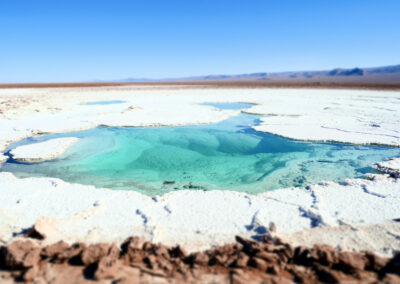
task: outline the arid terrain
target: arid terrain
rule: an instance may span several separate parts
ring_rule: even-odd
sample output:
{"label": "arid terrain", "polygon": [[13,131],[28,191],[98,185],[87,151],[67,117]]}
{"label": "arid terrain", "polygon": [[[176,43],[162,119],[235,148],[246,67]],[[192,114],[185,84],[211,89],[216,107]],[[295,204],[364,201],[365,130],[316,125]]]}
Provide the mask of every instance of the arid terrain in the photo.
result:
{"label": "arid terrain", "polygon": [[[136,283],[131,281],[162,283],[235,283],[269,281],[273,283],[298,281],[306,283],[327,282],[376,282],[397,283],[398,277],[398,252],[400,248],[399,159],[395,158],[372,165],[378,172],[340,184],[328,180],[305,188],[291,187],[253,195],[234,191],[219,191],[183,190],[152,197],[133,191],[121,191],[71,183],[51,177],[18,177],[6,171],[0,172],[1,209],[0,214],[2,282],[29,281],[36,283],[64,283],[66,277],[74,283],[97,280],[103,283]],[[219,82],[160,82],[156,83],[103,83],[3,85],[0,89],[0,105],[1,161],[6,163],[10,156],[8,149],[12,143],[28,137],[37,137],[46,133],[60,133],[94,128],[100,125],[114,127],[193,125],[218,122],[242,112],[235,110],[221,110],[201,104],[208,102],[246,102],[254,105],[243,112],[262,116],[253,129],[297,140],[383,145],[395,148],[400,145],[399,84],[385,85],[375,84],[343,84],[330,88],[317,83]],[[12,152],[20,160],[51,159],[63,152],[64,148],[53,148],[55,141],[50,141],[43,150],[38,146]],[[125,102],[114,105],[88,106],[84,103],[104,100],[120,100]]]}
{"label": "arid terrain", "polygon": [[226,245],[205,251],[188,254],[185,250],[178,246],[170,247],[159,244],[153,244],[137,237],[130,237],[122,243],[120,248],[114,244],[102,243],[88,246],[83,243],[69,244],[62,242],[40,247],[33,241],[44,237],[33,230],[27,234],[33,239],[21,240],[0,248],[0,269],[0,279],[1,283],[11,283],[15,281],[41,283],[113,283],[228,283],[232,284],[273,283],[379,283],[395,284],[400,282],[400,253],[390,258],[382,258],[371,252],[356,253],[350,252],[336,252],[334,248],[324,245],[315,245],[311,248],[300,246],[296,247],[278,240],[265,238],[258,242],[236,237],[236,243]]}

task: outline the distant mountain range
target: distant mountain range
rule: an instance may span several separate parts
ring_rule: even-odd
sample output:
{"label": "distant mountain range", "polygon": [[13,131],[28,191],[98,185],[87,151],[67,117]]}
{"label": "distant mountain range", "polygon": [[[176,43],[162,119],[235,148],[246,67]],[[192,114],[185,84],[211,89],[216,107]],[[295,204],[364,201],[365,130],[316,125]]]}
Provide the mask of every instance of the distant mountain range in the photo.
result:
{"label": "distant mountain range", "polygon": [[337,82],[354,82],[363,83],[367,82],[372,83],[400,83],[400,65],[394,65],[392,66],[388,66],[368,68],[357,68],[347,69],[339,68],[331,70],[319,71],[305,71],[283,72],[276,72],[269,73],[265,72],[233,75],[215,75],[199,76],[179,78],[156,79],[134,78],[130,78],[114,81],[115,82],[148,82],[201,81],[260,81],[283,82]]}

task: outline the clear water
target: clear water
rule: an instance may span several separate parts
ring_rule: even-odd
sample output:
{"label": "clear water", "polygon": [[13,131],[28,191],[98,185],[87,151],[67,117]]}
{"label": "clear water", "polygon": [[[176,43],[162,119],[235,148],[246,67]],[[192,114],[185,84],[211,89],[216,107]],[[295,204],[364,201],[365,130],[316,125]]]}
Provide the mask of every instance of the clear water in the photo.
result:
{"label": "clear water", "polygon": [[143,128],[125,128],[101,127],[81,132],[47,135],[29,138],[13,144],[11,148],[21,145],[61,137],[72,136],[82,138],[58,159],[41,163],[27,164],[10,161],[3,165],[2,171],[10,171],[21,177],[32,176],[58,177],[66,181],[115,189],[134,190],[150,195],[154,195],[181,189],[198,189],[205,190],[220,189],[242,191],[250,193],[257,193],[280,188],[294,186],[301,187],[326,180],[341,182],[350,177],[361,177],[374,170],[369,166],[376,162],[400,155],[400,148],[320,143],[299,142],[252,130],[249,126],[257,124],[257,116],[241,114],[216,124],[179,127]]}
{"label": "clear water", "polygon": [[109,100],[107,101],[98,101],[83,103],[83,105],[104,105],[117,104],[124,103],[127,101],[119,100]]}
{"label": "clear water", "polygon": [[213,106],[218,108],[221,109],[227,109],[236,110],[243,109],[247,109],[253,106],[253,104],[247,103],[241,103],[238,102],[234,103],[203,103],[203,105]]}

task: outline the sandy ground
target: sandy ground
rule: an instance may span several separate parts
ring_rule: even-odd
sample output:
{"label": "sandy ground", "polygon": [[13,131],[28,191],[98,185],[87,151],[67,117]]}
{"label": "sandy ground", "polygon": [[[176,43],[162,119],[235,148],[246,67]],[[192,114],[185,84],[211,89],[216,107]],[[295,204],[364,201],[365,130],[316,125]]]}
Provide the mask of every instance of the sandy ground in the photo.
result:
{"label": "sandy ground", "polygon": [[[5,243],[19,237],[23,231],[35,224],[47,237],[45,242],[54,242],[62,238],[71,242],[78,240],[90,242],[109,241],[121,242],[126,236],[139,235],[152,241],[170,244],[180,243],[191,251],[231,242],[236,234],[257,238],[264,234],[279,234],[291,240],[308,244],[323,242],[342,248],[357,250],[369,249],[387,255],[400,248],[399,222],[393,220],[400,218],[400,181],[392,174],[396,169],[386,164],[381,165],[387,169],[386,175],[372,175],[368,179],[352,179],[341,185],[329,181],[303,189],[290,188],[254,195],[224,191],[179,191],[152,198],[134,192],[115,191],[68,183],[53,178],[36,178],[18,179],[9,173],[0,173],[0,241]],[[400,91],[355,90],[234,88],[203,89],[168,86],[105,86],[100,87],[0,89],[0,151],[6,149],[10,142],[34,135],[86,129],[100,125],[119,126],[151,126],[196,124],[217,122],[237,114],[239,111],[223,110],[198,104],[205,102],[246,102],[256,104],[246,112],[263,115],[261,123],[255,129],[295,139],[314,141],[332,141],[364,144],[371,143],[400,147]],[[104,100],[124,100],[123,104],[90,106],[83,103]],[[44,154],[49,155],[48,147]]]}

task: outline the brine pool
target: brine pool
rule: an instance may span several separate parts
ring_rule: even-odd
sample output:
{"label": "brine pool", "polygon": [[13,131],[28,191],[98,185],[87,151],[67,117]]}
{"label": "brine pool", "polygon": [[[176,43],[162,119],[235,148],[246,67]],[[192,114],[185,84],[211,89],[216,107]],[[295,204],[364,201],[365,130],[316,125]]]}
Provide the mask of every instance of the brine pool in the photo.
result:
{"label": "brine pool", "polygon": [[[241,191],[253,194],[290,186],[301,187],[327,180],[331,181],[342,182],[347,178],[362,177],[367,173],[373,172],[371,165],[376,162],[400,155],[400,149],[387,147],[350,145],[330,143],[316,143],[295,141],[269,134],[255,131],[250,127],[258,123],[258,116],[243,113],[215,124],[169,127],[139,127],[131,128],[101,127],[79,132],[46,135],[28,138],[10,145],[10,149],[18,146],[61,137],[77,137],[81,139],[66,151],[62,156],[54,160],[38,163],[19,163],[11,159],[2,166],[1,171],[13,172],[18,177],[36,176],[43,177],[56,177],[72,183],[77,183],[113,189],[134,190],[152,196],[183,189],[194,190],[210,190],[217,189]],[[213,104],[207,104],[224,109],[245,109],[252,105],[239,103],[231,104]]]}

